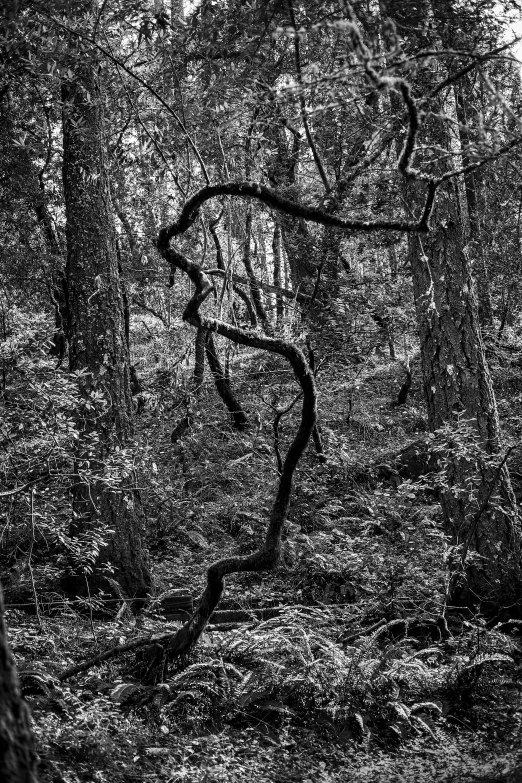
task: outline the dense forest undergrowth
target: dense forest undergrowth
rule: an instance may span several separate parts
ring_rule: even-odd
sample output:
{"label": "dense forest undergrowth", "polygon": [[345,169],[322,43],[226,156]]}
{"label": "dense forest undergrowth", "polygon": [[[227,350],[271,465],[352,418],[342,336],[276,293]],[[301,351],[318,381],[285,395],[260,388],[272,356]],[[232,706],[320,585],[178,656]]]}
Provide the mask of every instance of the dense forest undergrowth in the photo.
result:
{"label": "dense forest undergrowth", "polygon": [[[106,606],[94,599],[63,609],[49,562],[49,540],[37,533],[31,562],[19,555],[31,545],[27,528],[16,543],[3,536],[4,566],[15,563],[4,582],[11,644],[32,712],[43,781],[232,780],[394,781],[399,780],[475,781],[519,779],[522,705],[519,683],[521,655],[517,623],[497,624],[447,606],[447,546],[434,486],[444,480],[444,463],[427,478],[424,448],[447,455],[449,437],[455,449],[470,449],[466,427],[428,437],[417,359],[410,361],[413,381],[405,404],[395,404],[404,379],[404,356],[394,361],[375,350],[360,364],[325,361],[318,374],[319,420],[327,462],[321,462],[311,442],[297,474],[280,563],[272,573],[234,575],[226,583],[225,606],[253,612],[250,620],[210,626],[195,650],[176,665],[162,685],[147,684],[131,652],[64,683],[56,679],[68,666],[117,645],[177,626],[162,616],[164,596],[201,592],[208,563],[227,554],[253,551],[261,540],[277,474],[273,426],[274,388],[281,407],[294,397],[295,383],[282,362],[245,350],[230,363],[231,380],[253,424],[240,433],[233,427],[210,378],[187,403],[191,369],[166,371],[166,357],[146,348],[155,319],[134,318],[137,360],[141,362],[142,406],[135,440],[143,453],[139,472],[155,588],[142,613],[134,617],[125,599]],[[513,333],[491,357],[507,443],[519,439],[520,405],[518,365],[522,349]],[[36,340],[27,350],[35,378],[60,375],[39,353]],[[170,433],[189,405],[191,425],[174,444]],[[293,410],[282,421],[280,447],[284,448],[297,421]],[[253,607],[280,605],[277,616],[259,621]],[[9,606],[32,602],[35,591],[40,605],[39,617]],[[512,472],[517,475],[518,454],[512,452]],[[149,367],[144,356],[160,359]]]}

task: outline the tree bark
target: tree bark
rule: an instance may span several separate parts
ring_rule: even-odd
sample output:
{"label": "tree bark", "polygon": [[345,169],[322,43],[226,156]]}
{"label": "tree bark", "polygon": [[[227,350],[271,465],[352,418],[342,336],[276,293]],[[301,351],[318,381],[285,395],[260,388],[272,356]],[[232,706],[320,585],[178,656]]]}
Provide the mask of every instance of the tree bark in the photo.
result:
{"label": "tree bark", "polygon": [[[494,614],[521,608],[520,529],[516,504],[508,472],[500,457],[500,430],[495,398],[481,334],[474,280],[466,250],[459,199],[458,182],[455,178],[440,186],[431,218],[432,230],[424,237],[414,233],[409,236],[409,257],[412,273],[429,427],[433,431],[447,424],[457,425],[464,421],[469,422],[475,432],[475,444],[482,456],[475,460],[457,457],[447,467],[447,488],[442,491],[441,500],[447,532],[458,549],[451,582],[449,600]],[[422,128],[422,143],[455,155],[455,148],[446,116],[450,109],[442,100],[435,100]],[[423,197],[425,186],[413,180],[405,189],[407,205],[414,209]],[[430,20],[430,30],[435,30],[431,3],[427,0],[422,5],[425,20]],[[426,91],[446,75],[437,66],[430,76],[434,83],[422,87]],[[441,174],[439,162],[429,165],[433,174]],[[431,45],[439,45],[435,32]],[[475,497],[469,492],[472,485]]]}
{"label": "tree bark", "polygon": [[3,597],[0,585],[0,780],[4,783],[37,783],[36,764],[36,756],[28,708],[22,698],[13,658],[8,646],[6,630],[3,613]]}
{"label": "tree bark", "polygon": [[116,578],[129,596],[144,596],[151,582],[142,541],[142,516],[140,498],[133,479],[122,481],[115,491],[103,483],[102,476],[107,459],[117,449],[123,449],[132,439],[133,433],[129,354],[125,334],[123,290],[119,270],[105,147],[101,89],[96,73],[97,64],[85,53],[77,64],[74,80],[63,85],[63,128],[64,150],[63,175],[66,212],[67,260],[66,271],[69,320],[70,370],[83,372],[79,379],[84,399],[82,442],[79,447],[77,468],[90,467],[100,477],[90,486],[78,480],[74,501],[74,518],[71,531],[74,536],[113,530],[100,556],[114,567]]}
{"label": "tree bark", "polygon": [[[481,326],[487,332],[493,329],[493,311],[491,299],[489,278],[484,251],[482,223],[483,212],[481,204],[484,188],[483,177],[485,173],[481,170],[464,173],[464,181],[469,222],[469,242],[472,255],[474,276],[476,283],[478,302],[478,313]],[[472,109],[470,102],[466,100],[464,92],[465,85],[459,85],[456,89],[456,110],[459,126],[460,141],[462,149],[462,161],[464,168],[471,162],[469,156],[470,132],[469,124],[472,116],[476,115],[476,110]]]}
{"label": "tree bark", "polygon": [[449,471],[450,486],[442,494],[442,504],[447,530],[454,544],[471,548],[476,553],[465,566],[465,580],[455,580],[451,601],[474,605],[482,603],[493,612],[520,602],[520,533],[515,500],[506,466],[501,469],[488,506],[477,520],[474,515],[475,504],[471,503],[466,487],[471,482],[476,483],[478,508],[491,492],[495,473],[486,457],[500,453],[500,431],[495,399],[480,330],[477,304],[470,267],[463,246],[462,230],[454,206],[455,193],[440,193],[432,234],[421,244],[418,237],[411,237],[410,251],[429,426],[433,432],[445,424],[465,420],[471,423],[484,452],[484,461],[478,465],[470,464],[464,459],[455,460]]}

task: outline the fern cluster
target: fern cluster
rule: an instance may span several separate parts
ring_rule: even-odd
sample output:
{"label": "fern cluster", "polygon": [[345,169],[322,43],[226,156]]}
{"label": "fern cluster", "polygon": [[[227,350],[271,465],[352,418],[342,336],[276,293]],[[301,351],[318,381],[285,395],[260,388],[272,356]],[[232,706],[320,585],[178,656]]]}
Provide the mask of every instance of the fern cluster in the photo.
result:
{"label": "fern cluster", "polygon": [[283,614],[252,627],[242,627],[232,632],[220,634],[212,644],[211,659],[195,661],[155,690],[154,703],[173,724],[199,726],[242,720],[288,720],[299,723],[303,716],[355,741],[389,743],[420,734],[441,740],[445,726],[445,716],[471,693],[485,693],[490,686],[513,686],[509,668],[512,664],[507,637],[499,632],[481,629],[481,648],[476,646],[476,628],[470,628],[459,641],[462,648],[456,655],[456,642],[444,641],[419,650],[411,637],[393,640],[393,626],[401,620],[388,623],[348,644],[342,642],[336,618],[323,608],[288,609]]}

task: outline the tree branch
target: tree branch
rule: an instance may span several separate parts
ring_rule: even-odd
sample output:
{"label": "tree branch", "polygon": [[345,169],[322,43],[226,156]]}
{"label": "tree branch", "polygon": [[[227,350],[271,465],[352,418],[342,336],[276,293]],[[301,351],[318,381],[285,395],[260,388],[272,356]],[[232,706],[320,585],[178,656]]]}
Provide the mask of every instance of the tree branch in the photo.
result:
{"label": "tree branch", "polygon": [[269,570],[275,566],[279,558],[281,546],[281,536],[288,510],[294,472],[308,442],[316,421],[316,393],[314,376],[302,351],[293,344],[284,340],[241,329],[214,318],[201,315],[200,307],[213,289],[210,280],[201,267],[188,259],[178,251],[170,247],[167,232],[162,231],[158,240],[158,249],[163,258],[170,264],[186,273],[194,285],[195,291],[184,312],[183,319],[194,325],[222,335],[236,343],[269,351],[281,355],[289,362],[302,389],[303,401],[300,424],[286,455],[267,529],[264,542],[260,548],[250,555],[224,558],[211,565],[207,572],[207,583],[193,615],[169,641],[169,655],[174,658],[187,651],[196,642],[206,626],[223,592],[225,576],[239,572]]}
{"label": "tree branch", "polygon": [[[310,303],[310,295],[299,292],[296,292],[262,281],[257,280],[258,287],[265,291],[278,294],[288,299],[296,300],[304,304]],[[233,272],[230,276],[233,282],[242,285],[248,285],[248,279]],[[206,269],[205,271],[207,275],[224,277],[226,274],[224,270],[220,269]]]}
{"label": "tree branch", "polygon": [[367,232],[390,230],[409,233],[418,231],[426,233],[429,229],[428,220],[431,213],[432,201],[429,210],[425,207],[421,219],[413,222],[402,220],[391,221],[383,220],[368,221],[347,219],[342,218],[315,207],[301,204],[284,197],[271,188],[255,182],[231,181],[202,188],[186,201],[176,222],[161,231],[161,242],[167,241],[184,232],[194,223],[198,216],[200,207],[207,201],[213,198],[225,195],[256,199],[281,212],[319,224],[343,229]]}

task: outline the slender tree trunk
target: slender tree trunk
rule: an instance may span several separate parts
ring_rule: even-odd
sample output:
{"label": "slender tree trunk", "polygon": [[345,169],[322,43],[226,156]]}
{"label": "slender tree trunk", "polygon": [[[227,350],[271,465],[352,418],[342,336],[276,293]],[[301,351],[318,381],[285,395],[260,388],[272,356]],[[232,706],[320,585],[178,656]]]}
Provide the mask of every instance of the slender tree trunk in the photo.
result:
{"label": "slender tree trunk", "polygon": [[[286,251],[288,262],[288,271],[294,289],[307,294],[311,294],[317,263],[314,263],[317,253],[316,243],[307,226],[306,222],[283,213],[278,218],[281,231],[281,241]],[[299,159],[301,138],[298,132],[294,130],[291,150],[289,149],[284,128],[276,126],[269,126],[266,131],[268,136],[275,145],[277,152],[273,165],[269,173],[271,182],[281,194],[291,199],[299,201],[298,188],[296,182],[296,168]]]}
{"label": "slender tree trunk", "polygon": [[199,393],[204,379],[205,351],[205,331],[201,326],[196,330],[195,345],[194,374],[193,376],[196,393]]}
{"label": "slender tree trunk", "polygon": [[506,279],[504,278],[502,301],[502,313],[497,337],[500,339],[506,325],[510,326],[513,324],[515,313],[519,310],[520,306],[519,301],[520,279],[522,268],[522,187],[520,187],[516,234],[516,260],[511,272],[506,292]]}
{"label": "slender tree trunk", "polygon": [[125,336],[124,296],[119,271],[103,129],[102,96],[94,62],[85,54],[76,67],[75,78],[63,86],[64,192],[66,211],[67,260],[66,270],[69,320],[70,369],[84,373],[79,379],[84,397],[82,442],[79,448],[77,470],[88,467],[101,477],[90,486],[78,480],[74,503],[74,519],[71,531],[73,535],[97,534],[110,529],[107,546],[101,552],[99,560],[108,561],[115,570],[115,576],[129,596],[142,596],[149,590],[150,578],[142,542],[142,516],[140,498],[133,480],[121,480],[120,486],[113,490],[103,483],[102,475],[108,458],[131,441],[133,434],[129,352]]}
{"label": "slender tree trunk", "polygon": [[[279,222],[275,223],[273,238],[273,258],[274,272],[273,279],[274,285],[278,288],[284,287],[283,280],[283,272],[282,245],[281,228]],[[279,330],[282,327],[284,319],[284,305],[283,298],[280,293],[276,293],[276,325]]]}
{"label": "slender tree trunk", "polygon": [[66,323],[62,252],[53,220],[48,208],[43,175],[36,167],[26,146],[14,148],[16,133],[15,114],[6,90],[0,99],[0,143],[7,154],[7,160],[3,160],[3,176],[6,182],[11,180],[17,183],[17,187],[24,189],[28,207],[34,210],[48,253],[50,263],[46,263],[50,297],[55,309],[55,331],[50,353],[59,357],[61,363],[66,351],[65,339]]}
{"label": "slender tree trunk", "polygon": [[231,387],[230,382],[221,364],[212,332],[207,330],[205,347],[208,364],[214,378],[217,390],[224,403],[230,412],[235,428],[241,430],[245,428],[248,422],[247,417],[236,397]]}
{"label": "slender tree trunk", "polygon": [[13,658],[8,646],[6,630],[3,613],[3,600],[2,591],[0,585],[0,782],[5,783],[37,783],[36,764],[36,756],[28,708],[22,698]]}
{"label": "slender tree trunk", "polygon": [[[209,224],[209,229],[213,239],[216,250],[216,267],[224,273],[225,279],[227,276],[227,271],[223,256],[221,244],[216,228],[219,219]],[[247,293],[238,285],[232,282],[233,291],[244,303],[252,326],[256,329],[258,321],[255,308]]]}
{"label": "slender tree trunk", "polygon": [[271,329],[267,314],[264,305],[260,288],[253,267],[251,257],[252,223],[252,211],[249,205],[247,209],[245,234],[246,233],[243,255],[243,262],[249,282],[251,295],[254,305],[257,317],[263,326],[265,332],[270,333]]}

